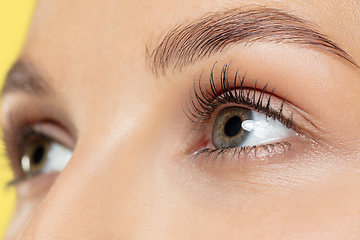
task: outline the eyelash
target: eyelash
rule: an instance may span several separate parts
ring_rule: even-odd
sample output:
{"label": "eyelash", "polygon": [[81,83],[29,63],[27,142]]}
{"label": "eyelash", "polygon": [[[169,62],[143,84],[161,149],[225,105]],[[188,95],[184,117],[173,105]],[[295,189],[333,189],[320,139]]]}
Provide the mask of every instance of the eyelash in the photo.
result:
{"label": "eyelash", "polygon": [[[238,74],[239,68],[236,72],[232,80],[229,77],[229,69],[231,63],[223,65],[220,75],[220,87],[217,86],[214,79],[214,70],[216,63],[212,67],[209,79],[210,90],[201,87],[201,81],[202,75],[200,76],[197,85],[194,81],[192,92],[190,95],[190,105],[188,102],[184,111],[188,119],[201,128],[196,130],[202,130],[208,127],[213,116],[217,109],[226,104],[236,104],[258,112],[264,114],[268,117],[277,120],[288,128],[294,129],[297,132],[299,132],[293,121],[293,114],[291,113],[290,118],[284,117],[284,105],[287,99],[283,98],[279,109],[272,108],[271,100],[274,95],[275,88],[269,93],[267,92],[268,84],[266,84],[260,91],[257,87],[257,80],[249,87],[245,87],[244,84],[246,77],[246,72],[241,78]],[[223,161],[225,153],[231,155],[230,160],[236,156],[238,160],[242,153],[245,157],[252,151],[255,157],[258,150],[262,149],[266,150],[269,154],[275,152],[276,148],[280,149],[284,154],[290,151],[293,151],[293,147],[290,142],[278,142],[271,144],[266,144],[255,146],[246,146],[234,148],[228,148],[218,149],[206,148],[196,151],[191,158],[193,161],[202,154],[205,154],[205,158],[206,162],[214,163],[220,156]],[[264,99],[265,94],[268,94],[268,98]]]}

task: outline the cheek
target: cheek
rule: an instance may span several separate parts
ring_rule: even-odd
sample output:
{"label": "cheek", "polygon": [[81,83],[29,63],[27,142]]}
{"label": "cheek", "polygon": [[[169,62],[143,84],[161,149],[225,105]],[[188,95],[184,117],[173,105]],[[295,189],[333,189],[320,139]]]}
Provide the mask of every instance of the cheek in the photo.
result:
{"label": "cheek", "polygon": [[[119,167],[114,165],[97,168],[96,174],[91,171],[93,166],[73,162],[60,177],[52,192],[43,205],[47,211],[46,216],[38,213],[32,223],[35,231],[49,230],[64,227],[75,230],[81,235],[81,226],[86,225],[86,229],[99,228],[108,232],[127,233],[130,237],[155,236],[159,239],[177,238],[181,232],[182,238],[205,237],[223,239],[260,239],[265,237],[276,239],[296,233],[300,236],[315,236],[321,232],[329,237],[336,236],[340,238],[354,221],[359,218],[360,195],[354,182],[360,182],[357,173],[351,165],[345,170],[338,165],[320,163],[330,159],[312,156],[318,162],[295,169],[290,166],[286,174],[277,168],[265,168],[261,171],[252,171],[253,176],[258,175],[257,185],[268,185],[264,188],[250,189],[246,183],[236,184],[222,176],[215,176],[198,169],[185,160],[183,165],[176,165],[177,157],[165,152],[131,152],[121,154],[121,160],[130,159]],[[88,159],[93,162],[83,151],[74,158]],[[286,182],[287,188],[273,187],[281,181]],[[115,151],[105,157],[119,160]],[[75,179],[72,170],[78,173]],[[333,162],[342,161],[334,157]],[[319,177],[320,167],[323,174]],[[260,173],[264,179],[260,182]],[[301,180],[302,184],[298,184],[297,180]],[[93,154],[98,155],[94,148]],[[57,211],[61,207],[62,211]]]}
{"label": "cheek", "polygon": [[54,183],[59,173],[53,173],[51,174],[43,175],[30,179],[25,182],[21,182],[17,184],[17,201],[15,211],[9,228],[5,237],[5,239],[16,239],[22,231],[22,230],[26,225],[43,201],[48,193],[49,190]]}
{"label": "cheek", "polygon": [[[186,196],[188,207],[187,218],[199,223],[209,236],[214,236],[229,232],[229,239],[263,239],[278,239],[282,237],[296,235],[310,237],[322,236],[330,238],[334,235],[341,239],[349,231],[356,235],[356,229],[353,225],[358,224],[360,204],[359,180],[358,167],[354,166],[358,158],[354,155],[346,158],[346,163],[343,155],[320,153],[312,153],[298,158],[298,163],[258,166],[236,171],[227,169],[224,167],[222,171],[216,170],[216,166],[206,166],[201,168],[190,166],[185,162],[178,168],[173,168],[171,174],[174,184],[178,186],[182,196]],[[189,229],[197,224],[189,224]]]}

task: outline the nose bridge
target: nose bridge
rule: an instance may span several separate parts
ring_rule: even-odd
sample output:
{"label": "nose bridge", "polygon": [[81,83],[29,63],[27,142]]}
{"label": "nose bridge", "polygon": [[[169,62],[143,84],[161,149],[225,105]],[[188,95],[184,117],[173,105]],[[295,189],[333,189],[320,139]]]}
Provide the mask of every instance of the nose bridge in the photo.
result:
{"label": "nose bridge", "polygon": [[[141,213],[144,206],[141,202],[146,192],[153,188],[158,180],[153,179],[159,169],[154,162],[154,155],[149,149],[149,142],[151,142],[157,127],[155,126],[150,127],[149,121],[155,110],[148,105],[144,110],[138,109],[137,114],[130,114],[125,117],[113,118],[113,122],[105,121],[106,125],[101,132],[98,127],[90,127],[88,131],[82,133],[77,144],[74,154],[68,165],[60,175],[46,198],[24,231],[23,236],[35,238],[45,238],[44,232],[67,238],[76,239],[76,234],[83,239],[90,231],[94,239],[94,229],[101,227],[102,231],[101,239],[110,239],[113,232],[130,232],[134,229],[133,222],[142,218]],[[103,233],[109,233],[107,238]],[[100,122],[94,122],[96,126]],[[104,119],[108,119],[105,115]]]}

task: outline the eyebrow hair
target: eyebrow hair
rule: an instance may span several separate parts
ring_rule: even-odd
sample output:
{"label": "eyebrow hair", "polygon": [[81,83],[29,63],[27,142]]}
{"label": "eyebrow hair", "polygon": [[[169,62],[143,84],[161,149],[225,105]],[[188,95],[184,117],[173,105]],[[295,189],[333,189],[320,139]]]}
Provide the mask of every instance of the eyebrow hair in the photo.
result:
{"label": "eyebrow hair", "polygon": [[357,67],[359,67],[349,54],[348,54],[329,38],[315,29],[314,25],[308,21],[278,9],[262,7],[251,8],[247,7],[228,10],[223,12],[219,12],[211,13],[190,23],[180,25],[169,31],[150,55],[148,46],[146,46],[146,53],[150,64],[150,68],[157,77],[160,73],[165,76],[166,69],[173,64],[173,70],[177,69],[181,70],[185,66],[203,58],[208,57],[217,52],[223,52],[225,48],[239,42],[245,42],[245,45],[260,41],[275,42],[294,43],[314,48],[319,48],[332,53],[348,61]]}
{"label": "eyebrow hair", "polygon": [[43,95],[49,92],[50,89],[40,72],[30,61],[22,60],[18,60],[12,67],[9,71],[6,77],[4,85],[1,92],[2,96],[10,92],[24,92],[28,94],[35,95]]}

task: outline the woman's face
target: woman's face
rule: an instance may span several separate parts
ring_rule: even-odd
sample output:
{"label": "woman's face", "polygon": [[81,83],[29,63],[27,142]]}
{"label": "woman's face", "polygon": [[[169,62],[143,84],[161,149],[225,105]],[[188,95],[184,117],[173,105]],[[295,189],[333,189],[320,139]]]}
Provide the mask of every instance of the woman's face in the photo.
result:
{"label": "woman's face", "polygon": [[14,218],[7,239],[14,239],[22,232],[21,239],[360,239],[360,68],[360,3],[356,0],[240,0],[94,1],[51,0],[39,2],[27,42],[18,62],[10,72],[3,91],[2,123],[8,152],[15,172],[18,202]]}

